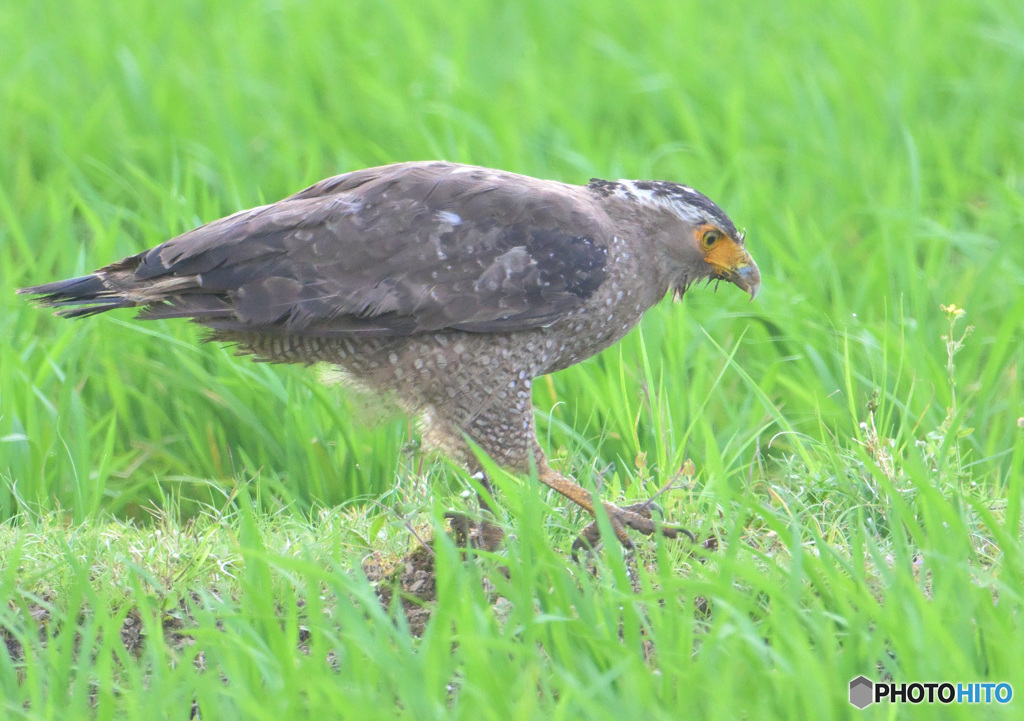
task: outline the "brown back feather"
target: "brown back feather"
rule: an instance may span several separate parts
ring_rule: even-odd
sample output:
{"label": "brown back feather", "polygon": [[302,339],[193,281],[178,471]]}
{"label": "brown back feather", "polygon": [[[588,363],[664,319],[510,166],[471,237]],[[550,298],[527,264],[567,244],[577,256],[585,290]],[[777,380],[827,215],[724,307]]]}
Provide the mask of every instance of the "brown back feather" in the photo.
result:
{"label": "brown back feather", "polygon": [[364,334],[399,335],[449,328],[478,332],[511,331],[548,325],[584,302],[604,282],[611,231],[607,217],[585,189],[488,169],[434,162],[401,164],[363,170],[327,179],[278,203],[242,212],[208,224],[97,272],[112,293],[145,307],[142,318],[189,317],[214,329],[310,335]]}

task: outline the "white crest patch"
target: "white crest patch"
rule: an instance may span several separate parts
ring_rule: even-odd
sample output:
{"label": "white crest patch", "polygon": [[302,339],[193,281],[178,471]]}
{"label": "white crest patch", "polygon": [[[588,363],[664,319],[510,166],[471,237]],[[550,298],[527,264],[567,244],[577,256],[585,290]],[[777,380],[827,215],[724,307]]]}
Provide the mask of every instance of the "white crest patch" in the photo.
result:
{"label": "white crest patch", "polygon": [[[699,223],[706,219],[698,208],[675,201],[672,197],[646,188],[638,188],[635,181],[621,178],[618,182],[619,186],[615,192],[617,196],[651,207],[670,211],[686,223]],[[697,191],[687,186],[677,186],[682,190],[690,194],[698,195]]]}

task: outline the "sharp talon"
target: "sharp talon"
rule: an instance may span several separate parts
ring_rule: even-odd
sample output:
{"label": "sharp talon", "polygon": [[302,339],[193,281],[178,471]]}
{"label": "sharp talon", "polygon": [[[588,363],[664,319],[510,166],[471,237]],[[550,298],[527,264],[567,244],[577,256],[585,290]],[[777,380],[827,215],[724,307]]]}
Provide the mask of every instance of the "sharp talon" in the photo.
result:
{"label": "sharp talon", "polygon": [[[622,508],[609,504],[604,504],[615,535],[623,546],[631,550],[634,546],[625,529],[630,528],[646,535],[652,535],[659,531],[667,537],[676,538],[681,533],[696,542],[696,537],[693,533],[680,527],[659,525],[654,522],[651,511],[654,499],[670,486],[666,486],[663,490],[647,501]],[[593,494],[563,475],[551,469],[542,457],[538,469],[538,480],[545,485],[577,504],[593,516],[596,504],[600,502]],[[583,548],[593,549],[600,540],[600,533],[596,523],[591,523],[574,542],[572,548],[572,557],[576,561],[578,551]]]}
{"label": "sharp talon", "polygon": [[681,534],[686,536],[691,542],[695,543],[697,542],[697,538],[695,534],[687,529],[681,527],[671,526],[663,526],[662,529],[663,534],[670,538],[676,538]]}
{"label": "sharp talon", "polygon": [[[654,523],[651,511],[650,501],[619,508],[610,504],[604,504],[617,538],[625,548],[632,549],[636,546],[625,532],[625,528],[630,528],[646,535],[652,535],[659,531],[662,535],[674,539],[684,534],[692,543],[697,541],[696,535],[687,529],[678,526],[664,525],[659,526]],[[573,543],[571,551],[571,556],[574,562],[578,562],[578,552],[585,549],[592,550],[597,547],[600,540],[600,530],[595,520],[585,528]]]}

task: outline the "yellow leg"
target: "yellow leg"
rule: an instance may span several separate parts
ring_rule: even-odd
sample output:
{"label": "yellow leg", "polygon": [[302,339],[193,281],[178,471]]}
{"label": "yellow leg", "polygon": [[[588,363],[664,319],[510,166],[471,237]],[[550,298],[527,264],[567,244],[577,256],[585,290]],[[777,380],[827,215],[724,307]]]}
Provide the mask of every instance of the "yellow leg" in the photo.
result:
{"label": "yellow leg", "polygon": [[[648,503],[641,503],[622,508],[609,503],[603,503],[613,531],[622,545],[627,548],[633,548],[633,543],[625,529],[630,528],[646,535],[652,535],[660,529],[652,519]],[[542,462],[537,478],[544,484],[583,508],[592,516],[595,516],[595,500],[591,493],[563,475],[551,469],[546,462]],[[595,523],[587,527],[573,546],[573,555],[580,548],[594,545],[600,536]],[[661,525],[660,530],[666,537],[675,538],[682,534],[688,536],[692,541],[696,538],[686,529]]]}

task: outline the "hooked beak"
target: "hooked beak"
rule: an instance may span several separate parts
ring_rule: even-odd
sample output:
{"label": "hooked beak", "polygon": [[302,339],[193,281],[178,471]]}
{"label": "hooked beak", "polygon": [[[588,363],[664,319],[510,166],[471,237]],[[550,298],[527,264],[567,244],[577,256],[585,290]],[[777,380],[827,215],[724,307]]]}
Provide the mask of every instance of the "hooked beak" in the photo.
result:
{"label": "hooked beak", "polygon": [[759,269],[748,253],[744,252],[744,257],[734,267],[722,269],[719,274],[719,278],[733,283],[750,295],[752,301],[759,292],[761,281]]}

